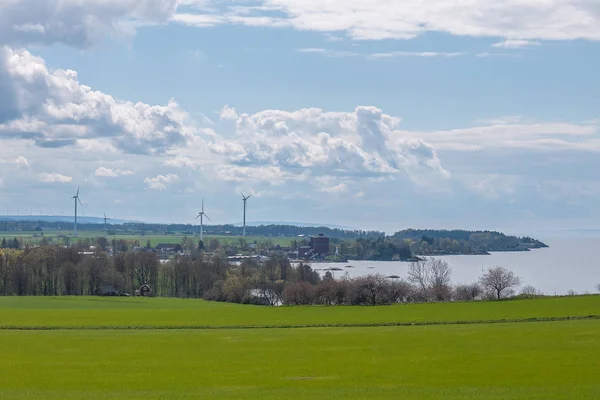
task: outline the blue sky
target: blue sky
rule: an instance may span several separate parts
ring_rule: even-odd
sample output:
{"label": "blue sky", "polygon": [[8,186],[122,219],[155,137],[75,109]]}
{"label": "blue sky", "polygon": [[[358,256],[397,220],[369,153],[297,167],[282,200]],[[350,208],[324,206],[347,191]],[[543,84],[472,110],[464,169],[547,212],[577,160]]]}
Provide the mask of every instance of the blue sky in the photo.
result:
{"label": "blue sky", "polygon": [[600,222],[599,202],[600,102],[600,5],[593,0],[503,1],[412,0],[405,2],[332,1],[102,0],[10,0],[0,6],[0,209],[14,215],[27,209],[46,214],[71,211],[70,195],[81,185],[85,214],[168,222],[191,222],[204,197],[208,215],[217,223],[239,222],[242,208],[239,191],[255,194],[249,205],[249,220],[318,222],[392,231],[409,227],[502,229],[520,234],[561,228],[595,228]]}

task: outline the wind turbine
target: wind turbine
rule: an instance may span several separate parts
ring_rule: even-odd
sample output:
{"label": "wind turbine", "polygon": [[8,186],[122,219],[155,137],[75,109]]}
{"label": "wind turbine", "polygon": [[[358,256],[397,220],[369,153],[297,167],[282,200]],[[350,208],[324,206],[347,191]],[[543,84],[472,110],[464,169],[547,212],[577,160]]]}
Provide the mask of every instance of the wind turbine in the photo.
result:
{"label": "wind turbine", "polygon": [[74,223],[74,236],[77,236],[77,213],[78,201],[83,207],[83,205],[79,197],[79,185],[75,196],[72,197],[72,199],[74,199],[75,206]]}
{"label": "wind turbine", "polygon": [[200,240],[203,241],[203,218],[205,217],[210,221],[211,221],[209,217],[205,214],[204,209],[204,202],[202,198],[202,207],[201,211],[195,219],[201,218],[200,219]]}
{"label": "wind turbine", "polygon": [[111,219],[109,217],[108,219],[105,212],[104,214],[104,221],[106,234],[108,237],[108,234],[107,221]]}
{"label": "wind turbine", "polygon": [[252,195],[245,196],[242,192],[243,208],[243,237],[247,236],[246,235],[246,217],[247,201],[251,196]]}

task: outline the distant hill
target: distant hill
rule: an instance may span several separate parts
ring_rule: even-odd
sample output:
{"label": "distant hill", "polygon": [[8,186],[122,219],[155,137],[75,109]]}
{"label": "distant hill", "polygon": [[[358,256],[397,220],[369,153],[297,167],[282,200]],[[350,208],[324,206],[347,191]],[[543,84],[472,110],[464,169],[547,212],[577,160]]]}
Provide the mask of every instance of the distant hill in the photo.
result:
{"label": "distant hill", "polygon": [[[246,227],[251,226],[255,227],[260,226],[285,226],[306,227],[310,227],[314,228],[325,227],[333,229],[352,230],[358,229],[354,227],[338,225],[322,223],[310,223],[292,222],[270,221],[254,221],[250,222],[246,221]],[[239,222],[231,225],[238,227],[243,227],[243,222]]]}
{"label": "distant hill", "polygon": [[485,254],[489,252],[498,252],[529,251],[532,249],[536,249],[548,247],[545,243],[530,237],[523,237],[511,236],[495,231],[442,230],[430,230],[408,229],[394,234],[391,238],[397,242],[407,240],[416,244],[413,245],[415,254],[430,255],[455,254]]}
{"label": "distant hill", "polygon": [[[57,222],[72,223],[75,217],[71,216],[38,216],[34,215],[30,216],[13,216],[10,215],[6,216],[0,216],[0,221],[32,222],[46,222],[53,223]],[[104,224],[104,218],[100,217],[90,217],[78,216],[78,223],[85,224]],[[128,223],[138,223],[138,221],[132,221],[117,219],[109,219],[110,223],[118,225]]]}

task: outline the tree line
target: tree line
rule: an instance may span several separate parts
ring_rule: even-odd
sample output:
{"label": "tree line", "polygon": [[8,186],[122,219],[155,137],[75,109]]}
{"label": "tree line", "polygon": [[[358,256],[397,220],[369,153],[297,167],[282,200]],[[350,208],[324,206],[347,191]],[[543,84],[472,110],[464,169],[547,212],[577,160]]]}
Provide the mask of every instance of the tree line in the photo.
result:
{"label": "tree line", "polygon": [[[247,236],[273,237],[292,237],[300,235],[315,236],[321,233],[332,238],[348,238],[371,237],[385,235],[383,232],[334,228],[327,227],[303,226],[273,224],[271,225],[247,226],[246,231]],[[199,226],[188,224],[154,224],[131,222],[120,224],[103,224],[80,221],[77,228],[81,231],[90,231],[105,232],[105,228],[108,228],[109,235],[122,234],[133,234],[137,235],[152,234],[182,234],[191,235],[199,233]],[[0,230],[5,232],[14,231],[38,232],[42,233],[46,229],[69,233],[73,228],[73,222],[46,220],[40,219],[23,221],[15,220],[0,220]],[[220,235],[241,236],[243,231],[241,226],[227,224],[223,225],[204,225],[204,231],[205,235]]]}
{"label": "tree line", "polygon": [[152,296],[188,298],[202,298],[208,300],[250,304],[273,305],[375,305],[414,302],[495,299],[501,299],[513,295],[521,280],[511,272],[501,267],[486,270],[477,282],[466,285],[453,285],[451,278],[452,271],[446,262],[435,258],[429,258],[411,263],[406,277],[373,275],[352,278],[347,275],[335,278],[335,271],[328,271],[322,276],[307,264],[292,265],[287,258],[274,254],[264,263],[249,258],[238,264],[230,263],[220,249],[209,255],[197,249],[188,256],[180,256],[165,262],[160,262],[155,253],[125,251],[109,256],[99,248],[92,255],[84,254],[76,247],[42,246],[36,248],[0,250],[0,295],[41,295],[46,296],[69,295],[94,295],[101,286],[110,285],[120,292],[133,293],[145,283],[152,285]]}

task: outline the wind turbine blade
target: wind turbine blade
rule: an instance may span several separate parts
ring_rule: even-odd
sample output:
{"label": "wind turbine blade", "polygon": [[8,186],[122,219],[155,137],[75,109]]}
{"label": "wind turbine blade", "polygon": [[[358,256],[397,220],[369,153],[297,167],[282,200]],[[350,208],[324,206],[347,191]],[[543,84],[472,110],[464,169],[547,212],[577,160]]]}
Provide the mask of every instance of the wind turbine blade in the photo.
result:
{"label": "wind turbine blade", "polygon": [[77,199],[81,205],[82,207],[83,205],[83,204],[78,196]]}
{"label": "wind turbine blade", "polygon": [[204,217],[205,217],[210,221],[212,222],[210,218],[205,214],[204,213]]}
{"label": "wind turbine blade", "polygon": [[104,218],[107,219],[106,213],[104,213]]}
{"label": "wind turbine blade", "polygon": [[80,195],[79,194],[80,188],[78,184],[77,192],[76,196]]}
{"label": "wind turbine blade", "polygon": [[252,195],[248,195],[250,196],[247,196],[246,200],[252,197]]}
{"label": "wind turbine blade", "polygon": [[242,193],[244,192],[240,192],[243,198],[245,199],[247,197]]}
{"label": "wind turbine blade", "polygon": [[199,218],[201,216],[199,215],[194,218],[195,220]]}

